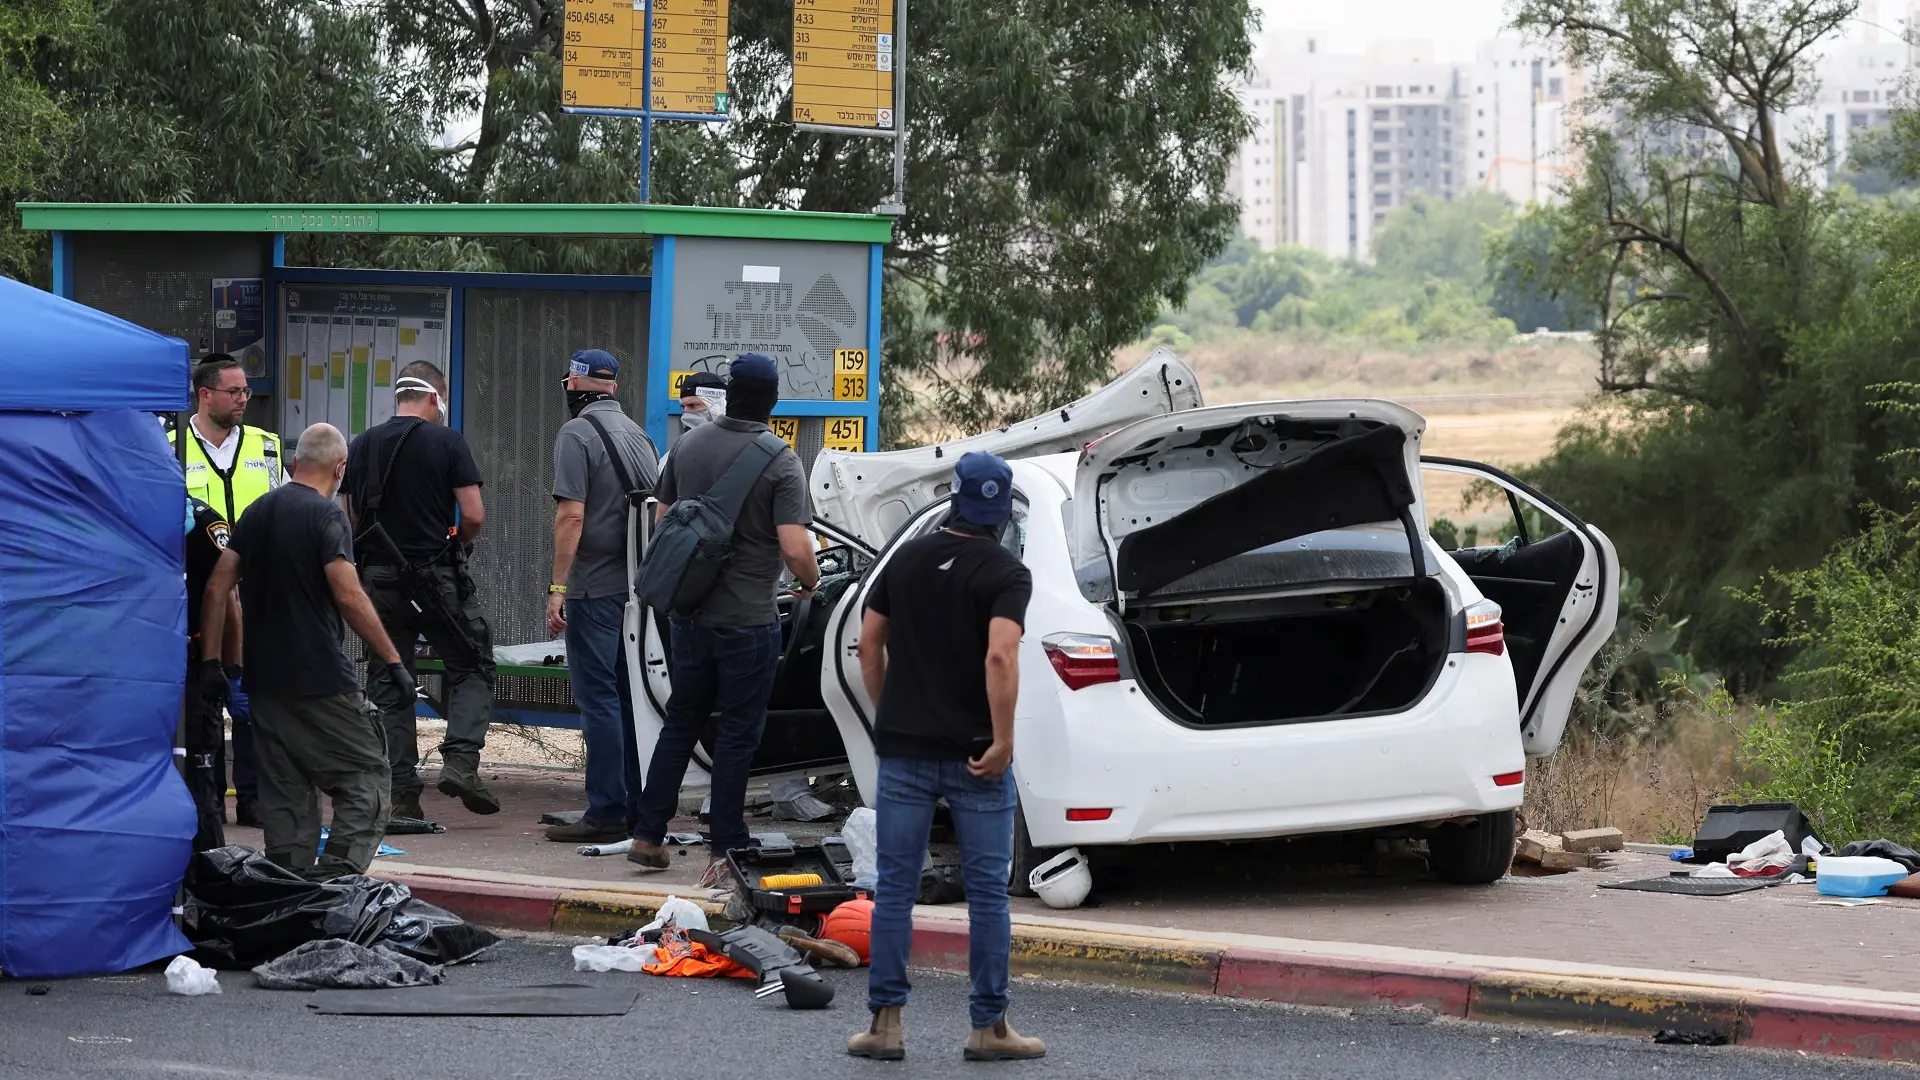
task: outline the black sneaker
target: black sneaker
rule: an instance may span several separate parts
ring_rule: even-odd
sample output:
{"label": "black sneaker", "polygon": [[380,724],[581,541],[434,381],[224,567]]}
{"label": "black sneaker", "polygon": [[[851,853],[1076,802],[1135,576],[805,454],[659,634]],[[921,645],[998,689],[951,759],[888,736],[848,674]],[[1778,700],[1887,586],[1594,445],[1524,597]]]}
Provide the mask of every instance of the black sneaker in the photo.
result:
{"label": "black sneaker", "polygon": [[616,843],[630,838],[631,833],[624,823],[595,821],[584,818],[575,824],[552,826],[545,831],[546,838],[552,842],[587,844],[603,844]]}

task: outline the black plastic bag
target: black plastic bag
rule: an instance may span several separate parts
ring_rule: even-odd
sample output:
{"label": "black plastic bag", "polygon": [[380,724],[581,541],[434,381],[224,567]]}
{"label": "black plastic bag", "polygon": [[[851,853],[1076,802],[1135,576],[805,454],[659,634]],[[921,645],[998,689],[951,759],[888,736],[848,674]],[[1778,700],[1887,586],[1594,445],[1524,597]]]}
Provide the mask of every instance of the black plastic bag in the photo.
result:
{"label": "black plastic bag", "polygon": [[1843,857],[1870,856],[1886,858],[1902,864],[1911,873],[1920,872],[1920,854],[1909,848],[1886,839],[1868,841],[1855,841],[1849,843],[1834,854]]}
{"label": "black plastic bag", "polygon": [[322,882],[307,881],[246,847],[232,846],[196,853],[188,867],[182,929],[195,947],[193,957],[200,963],[222,970],[246,970],[277,958],[308,941],[338,939],[369,947],[382,943],[423,962],[440,965],[463,962],[500,941],[498,937],[412,895],[404,885],[351,875]]}

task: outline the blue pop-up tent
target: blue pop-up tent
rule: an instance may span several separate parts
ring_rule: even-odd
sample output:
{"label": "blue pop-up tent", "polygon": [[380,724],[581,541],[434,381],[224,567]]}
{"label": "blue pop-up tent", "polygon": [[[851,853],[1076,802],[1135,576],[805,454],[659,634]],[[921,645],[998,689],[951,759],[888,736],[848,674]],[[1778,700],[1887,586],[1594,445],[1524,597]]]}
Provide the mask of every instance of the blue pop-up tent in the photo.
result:
{"label": "blue pop-up tent", "polygon": [[188,949],[172,920],[171,907],[191,852],[196,814],[172,758],[185,676],[184,489],[178,465],[154,413],[186,407],[190,362],[186,344],[8,279],[0,278],[0,971],[13,977],[118,972]]}

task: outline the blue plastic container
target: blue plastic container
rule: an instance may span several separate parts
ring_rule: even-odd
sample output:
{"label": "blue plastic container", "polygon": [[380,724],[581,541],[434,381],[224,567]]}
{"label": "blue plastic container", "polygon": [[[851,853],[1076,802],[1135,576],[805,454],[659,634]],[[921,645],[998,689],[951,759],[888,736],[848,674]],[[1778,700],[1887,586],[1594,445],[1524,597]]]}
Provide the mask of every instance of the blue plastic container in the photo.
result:
{"label": "blue plastic container", "polygon": [[1868,856],[1856,857],[1822,856],[1817,859],[1817,886],[1819,894],[1840,897],[1874,897],[1884,895],[1889,887],[1910,875],[1905,866],[1890,859]]}

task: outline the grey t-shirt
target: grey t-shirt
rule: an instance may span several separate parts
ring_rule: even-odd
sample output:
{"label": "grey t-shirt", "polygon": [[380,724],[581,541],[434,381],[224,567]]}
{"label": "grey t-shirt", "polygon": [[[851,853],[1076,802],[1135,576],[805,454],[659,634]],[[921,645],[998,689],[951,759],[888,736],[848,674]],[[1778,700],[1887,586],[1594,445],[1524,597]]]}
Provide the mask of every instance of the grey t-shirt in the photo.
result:
{"label": "grey t-shirt", "polygon": [[[732,556],[714,591],[694,615],[696,623],[715,626],[760,627],[778,622],[775,587],[782,568],[777,529],[779,525],[810,525],[811,517],[806,478],[796,453],[786,448],[768,465],[749,494],[735,522]],[[708,424],[682,434],[671,450],[654,492],[657,499],[667,506],[682,496],[702,496],[716,484],[734,460],[768,425],[721,416]]]}
{"label": "grey t-shirt", "polygon": [[623,412],[617,400],[600,400],[585,407],[579,416],[565,423],[556,436],[554,498],[584,503],[583,530],[567,584],[569,600],[624,596],[629,589],[626,576],[627,500],[602,438],[586,417],[590,414],[602,422],[617,446],[635,484],[646,490],[652,486],[658,470],[656,453],[640,427]]}

